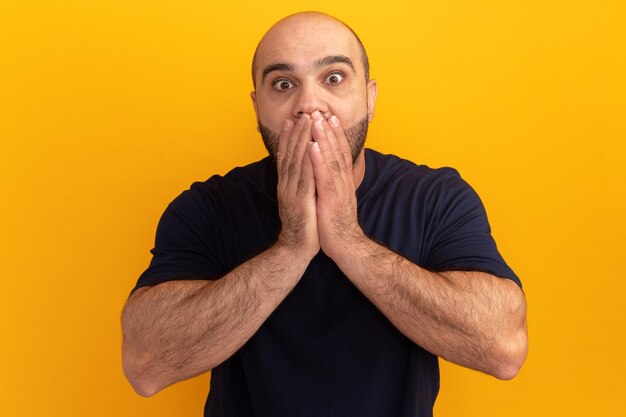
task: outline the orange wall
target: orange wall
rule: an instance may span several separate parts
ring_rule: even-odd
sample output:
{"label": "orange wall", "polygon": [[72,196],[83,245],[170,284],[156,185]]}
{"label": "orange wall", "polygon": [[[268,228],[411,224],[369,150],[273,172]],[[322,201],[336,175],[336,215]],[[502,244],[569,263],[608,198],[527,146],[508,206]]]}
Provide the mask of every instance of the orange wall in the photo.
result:
{"label": "orange wall", "polygon": [[484,199],[501,252],[522,278],[529,302],[530,355],[517,380],[504,382],[443,362],[442,389],[436,408],[437,416],[624,416],[626,326],[624,265],[626,121],[626,15],[622,1],[387,1],[376,6],[368,1],[241,2],[108,0],[3,2],[0,13],[1,263],[0,319],[2,368],[0,414],[8,416],[165,416],[200,415],[208,383],[206,375],[170,388],[147,400],[135,395],[121,373],[119,315],[127,294],[148,262],[157,220],[168,202],[193,182],[264,156],[250,101],[249,62],[259,37],[276,19],[297,10],[319,9],[345,19],[360,34],[369,51],[373,77],[379,80],[380,96],[368,146],[433,166],[456,166]]}

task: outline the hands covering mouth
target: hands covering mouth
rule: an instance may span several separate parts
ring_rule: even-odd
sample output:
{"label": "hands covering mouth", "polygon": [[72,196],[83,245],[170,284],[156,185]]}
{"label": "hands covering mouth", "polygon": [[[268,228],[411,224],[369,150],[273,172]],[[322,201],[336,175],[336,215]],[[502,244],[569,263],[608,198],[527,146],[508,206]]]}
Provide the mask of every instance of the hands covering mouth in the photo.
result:
{"label": "hands covering mouth", "polygon": [[354,178],[351,148],[339,119],[334,114],[326,119],[319,110],[309,114],[302,114],[295,123],[289,119],[285,121],[281,132],[277,154],[278,184],[277,195],[282,226],[279,241],[306,256],[314,257],[321,248],[329,257],[334,259],[346,254],[345,248],[356,239],[364,237],[357,218],[356,188]]}

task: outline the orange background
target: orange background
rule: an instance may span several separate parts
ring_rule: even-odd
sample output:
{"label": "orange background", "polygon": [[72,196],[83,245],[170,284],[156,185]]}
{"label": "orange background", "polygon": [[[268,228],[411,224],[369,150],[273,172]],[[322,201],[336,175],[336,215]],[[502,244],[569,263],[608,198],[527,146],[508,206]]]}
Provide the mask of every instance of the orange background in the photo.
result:
{"label": "orange background", "polygon": [[178,384],[146,400],[135,395],[121,371],[119,316],[126,296],[149,261],[157,221],[167,204],[192,182],[265,156],[251,107],[249,65],[257,41],[273,22],[287,14],[306,9],[323,10],[347,21],[360,35],[368,50],[380,95],[367,146],[429,165],[457,167],[483,198],[499,248],[524,283],[529,305],[530,355],[518,378],[507,383],[442,361],[442,390],[435,409],[438,416],[625,416],[626,327],[624,263],[626,152],[626,15],[622,1],[398,1],[375,2],[304,1],[238,2],[113,0],[105,1],[5,1],[0,7],[1,265],[0,320],[2,369],[0,414],[8,416],[201,416],[209,375]]}

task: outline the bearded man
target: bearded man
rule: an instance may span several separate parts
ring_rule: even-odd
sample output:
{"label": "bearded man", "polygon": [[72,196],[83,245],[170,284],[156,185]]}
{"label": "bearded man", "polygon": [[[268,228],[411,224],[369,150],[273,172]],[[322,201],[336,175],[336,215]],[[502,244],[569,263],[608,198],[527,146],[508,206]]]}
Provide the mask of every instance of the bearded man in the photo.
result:
{"label": "bearded man", "polygon": [[368,125],[373,118],[377,94],[377,82],[370,79],[367,54],[356,34],[341,21],[320,13],[307,12],[290,16],[276,23],[260,41],[252,64],[254,91],[251,95],[260,133],[270,155],[261,161],[193,185],[170,204],[159,223],[151,264],[140,278],[123,311],[123,368],[130,382],[140,395],[149,396],[172,384],[211,370],[211,385],[204,416],[321,416],[398,417],[431,416],[439,385],[438,357],[505,379],[514,378],[525,359],[527,350],[524,297],[519,279],[498,253],[479,197],[452,168],[433,169],[364,148]]}

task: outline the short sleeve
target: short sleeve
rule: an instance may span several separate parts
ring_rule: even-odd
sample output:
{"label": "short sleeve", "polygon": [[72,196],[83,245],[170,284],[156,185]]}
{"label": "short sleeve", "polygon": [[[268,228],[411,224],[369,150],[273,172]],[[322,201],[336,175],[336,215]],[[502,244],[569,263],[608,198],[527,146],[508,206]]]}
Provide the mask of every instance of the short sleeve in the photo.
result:
{"label": "short sleeve", "polygon": [[148,267],[139,278],[134,290],[141,287],[156,285],[163,282],[174,280],[209,279],[217,279],[224,274],[223,240],[219,226],[220,220],[219,199],[206,189],[205,184],[195,183],[190,189],[185,191],[180,195],[167,207],[160,220],[157,228],[154,248],[151,250],[152,258]]}
{"label": "short sleeve", "polygon": [[456,170],[448,168],[445,172],[442,181],[438,182],[439,189],[436,193],[439,197],[433,211],[433,219],[429,224],[435,229],[429,233],[436,237],[429,250],[426,263],[428,268],[435,272],[461,270],[486,272],[496,276],[513,280],[521,287],[521,283],[518,277],[506,263],[497,248],[496,243],[492,236],[485,209],[477,193],[460,176]]}

